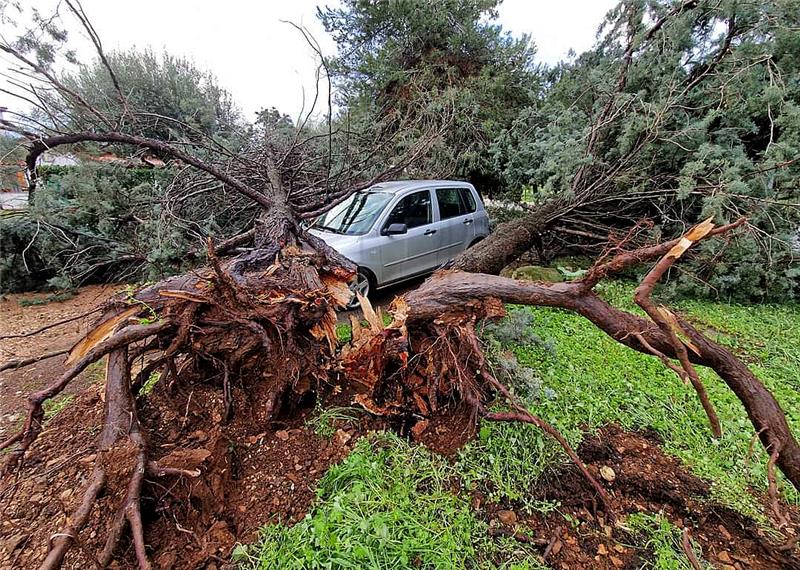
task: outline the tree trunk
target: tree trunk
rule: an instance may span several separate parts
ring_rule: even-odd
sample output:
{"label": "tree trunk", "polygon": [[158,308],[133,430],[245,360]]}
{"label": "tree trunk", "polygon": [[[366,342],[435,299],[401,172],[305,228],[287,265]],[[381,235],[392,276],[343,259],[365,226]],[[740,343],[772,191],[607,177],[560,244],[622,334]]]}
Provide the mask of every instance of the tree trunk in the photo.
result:
{"label": "tree trunk", "polygon": [[496,275],[507,265],[532,248],[535,243],[554,221],[565,213],[566,204],[559,200],[551,200],[540,205],[533,211],[520,218],[501,224],[487,238],[465,251],[455,259],[453,267],[466,272],[491,274]]}

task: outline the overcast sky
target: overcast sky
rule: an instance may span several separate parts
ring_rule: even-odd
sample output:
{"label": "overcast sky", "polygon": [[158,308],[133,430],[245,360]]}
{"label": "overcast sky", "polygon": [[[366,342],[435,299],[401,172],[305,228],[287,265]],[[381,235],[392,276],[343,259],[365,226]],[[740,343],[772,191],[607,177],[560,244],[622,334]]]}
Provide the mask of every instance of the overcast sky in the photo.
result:
{"label": "overcast sky", "polygon": [[[320,4],[335,5],[337,1],[311,0],[256,1],[252,0],[139,0],[133,3],[104,0],[81,0],[84,8],[102,39],[106,50],[147,46],[192,58],[199,66],[211,70],[231,93],[250,120],[259,108],[273,106],[295,117],[300,112],[305,88],[307,100],[313,95],[315,69],[314,54],[296,30],[280,20],[289,20],[307,27],[319,41],[326,55],[335,53],[335,46],[325,33],[316,17],[316,6]],[[539,62],[554,63],[565,57],[571,48],[578,53],[590,47],[604,15],[617,2],[610,0],[504,0],[499,9],[499,23],[514,34],[529,33],[536,44]],[[28,0],[46,8],[52,0]],[[92,52],[85,47],[78,52],[91,58]],[[0,98],[0,104],[12,105],[4,98]]]}

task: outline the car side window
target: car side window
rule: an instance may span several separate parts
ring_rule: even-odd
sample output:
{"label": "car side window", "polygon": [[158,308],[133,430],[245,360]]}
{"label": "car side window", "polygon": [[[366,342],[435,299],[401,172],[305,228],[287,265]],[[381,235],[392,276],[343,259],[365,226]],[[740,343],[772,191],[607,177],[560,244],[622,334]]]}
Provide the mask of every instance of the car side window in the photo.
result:
{"label": "car side window", "polygon": [[472,191],[468,188],[459,188],[459,193],[468,213],[473,213],[476,211],[477,207]]}
{"label": "car side window", "polygon": [[466,209],[459,194],[459,188],[445,188],[436,190],[437,198],[439,206],[440,218],[443,220],[459,216],[466,214]]}
{"label": "car side window", "polygon": [[386,226],[396,223],[404,223],[409,229],[432,223],[432,213],[430,192],[426,190],[413,193],[401,199],[391,212],[386,222]]}

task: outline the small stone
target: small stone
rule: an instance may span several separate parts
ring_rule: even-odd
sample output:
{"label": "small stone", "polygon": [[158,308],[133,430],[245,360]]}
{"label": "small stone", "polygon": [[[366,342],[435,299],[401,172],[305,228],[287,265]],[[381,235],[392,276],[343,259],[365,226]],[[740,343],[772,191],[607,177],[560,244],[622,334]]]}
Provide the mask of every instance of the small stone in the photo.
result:
{"label": "small stone", "polygon": [[497,512],[497,517],[504,525],[509,526],[514,526],[517,522],[517,516],[515,512],[511,510],[501,510]]}
{"label": "small stone", "polygon": [[96,454],[91,454],[87,456],[80,459],[79,462],[83,464],[88,464],[93,462],[96,458]]}
{"label": "small stone", "polygon": [[29,499],[30,502],[36,504],[40,503],[43,499],[43,494],[39,493],[35,493],[37,494],[32,495]]}
{"label": "small stone", "polygon": [[563,542],[559,539],[557,539],[552,548],[551,553],[554,556],[558,555],[558,554],[561,550],[563,546]]}
{"label": "small stone", "polygon": [[615,567],[620,568],[624,566],[624,562],[619,558],[615,556],[610,556],[610,560]]}
{"label": "small stone", "polygon": [[65,502],[71,497],[72,493],[72,489],[66,489],[60,493],[59,497],[62,502]]}
{"label": "small stone", "polygon": [[289,438],[289,433],[285,430],[280,430],[275,432],[275,436],[280,440],[283,441],[287,441]]}
{"label": "small stone", "polygon": [[726,540],[730,541],[732,538],[732,536],[723,525],[718,525],[718,529],[720,533]]}
{"label": "small stone", "polygon": [[605,556],[609,553],[605,545],[601,543],[598,547],[597,552],[598,555]]}
{"label": "small stone", "polygon": [[340,445],[344,445],[349,442],[352,437],[351,434],[341,429],[337,429],[335,433],[335,437],[337,441]]}
{"label": "small stone", "polygon": [[208,440],[208,436],[206,432],[202,430],[197,430],[189,435],[189,438],[192,439],[199,441],[197,442],[202,442]]}
{"label": "small stone", "polygon": [[717,555],[717,559],[721,562],[723,563],[732,565],[734,562],[727,551],[720,551]]}
{"label": "small stone", "polygon": [[63,456],[59,456],[59,457],[49,460],[46,464],[44,468],[49,469],[53,467],[63,460]]}
{"label": "small stone", "polygon": [[610,467],[606,466],[602,466],[600,469],[600,474],[603,479],[609,482],[613,482],[616,478],[616,474],[614,470]]}

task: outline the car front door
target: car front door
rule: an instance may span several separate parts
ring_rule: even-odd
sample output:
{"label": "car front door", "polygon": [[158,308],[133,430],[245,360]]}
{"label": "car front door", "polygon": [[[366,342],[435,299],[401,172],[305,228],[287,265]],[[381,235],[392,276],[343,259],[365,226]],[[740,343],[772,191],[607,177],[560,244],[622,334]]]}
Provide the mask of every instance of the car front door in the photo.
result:
{"label": "car front door", "polygon": [[382,274],[381,284],[403,279],[417,274],[432,270],[437,266],[438,232],[433,223],[432,199],[430,189],[411,193],[403,197],[395,204],[381,227],[383,232],[393,224],[405,224],[407,229],[406,234],[388,235],[383,234],[381,241]]}
{"label": "car front door", "polygon": [[446,188],[438,188],[435,192],[438,204],[439,218],[437,228],[441,235],[441,246],[438,256],[439,264],[443,264],[454,258],[468,247],[475,236],[475,228],[473,214],[476,208],[474,199],[468,188],[448,187]]}

